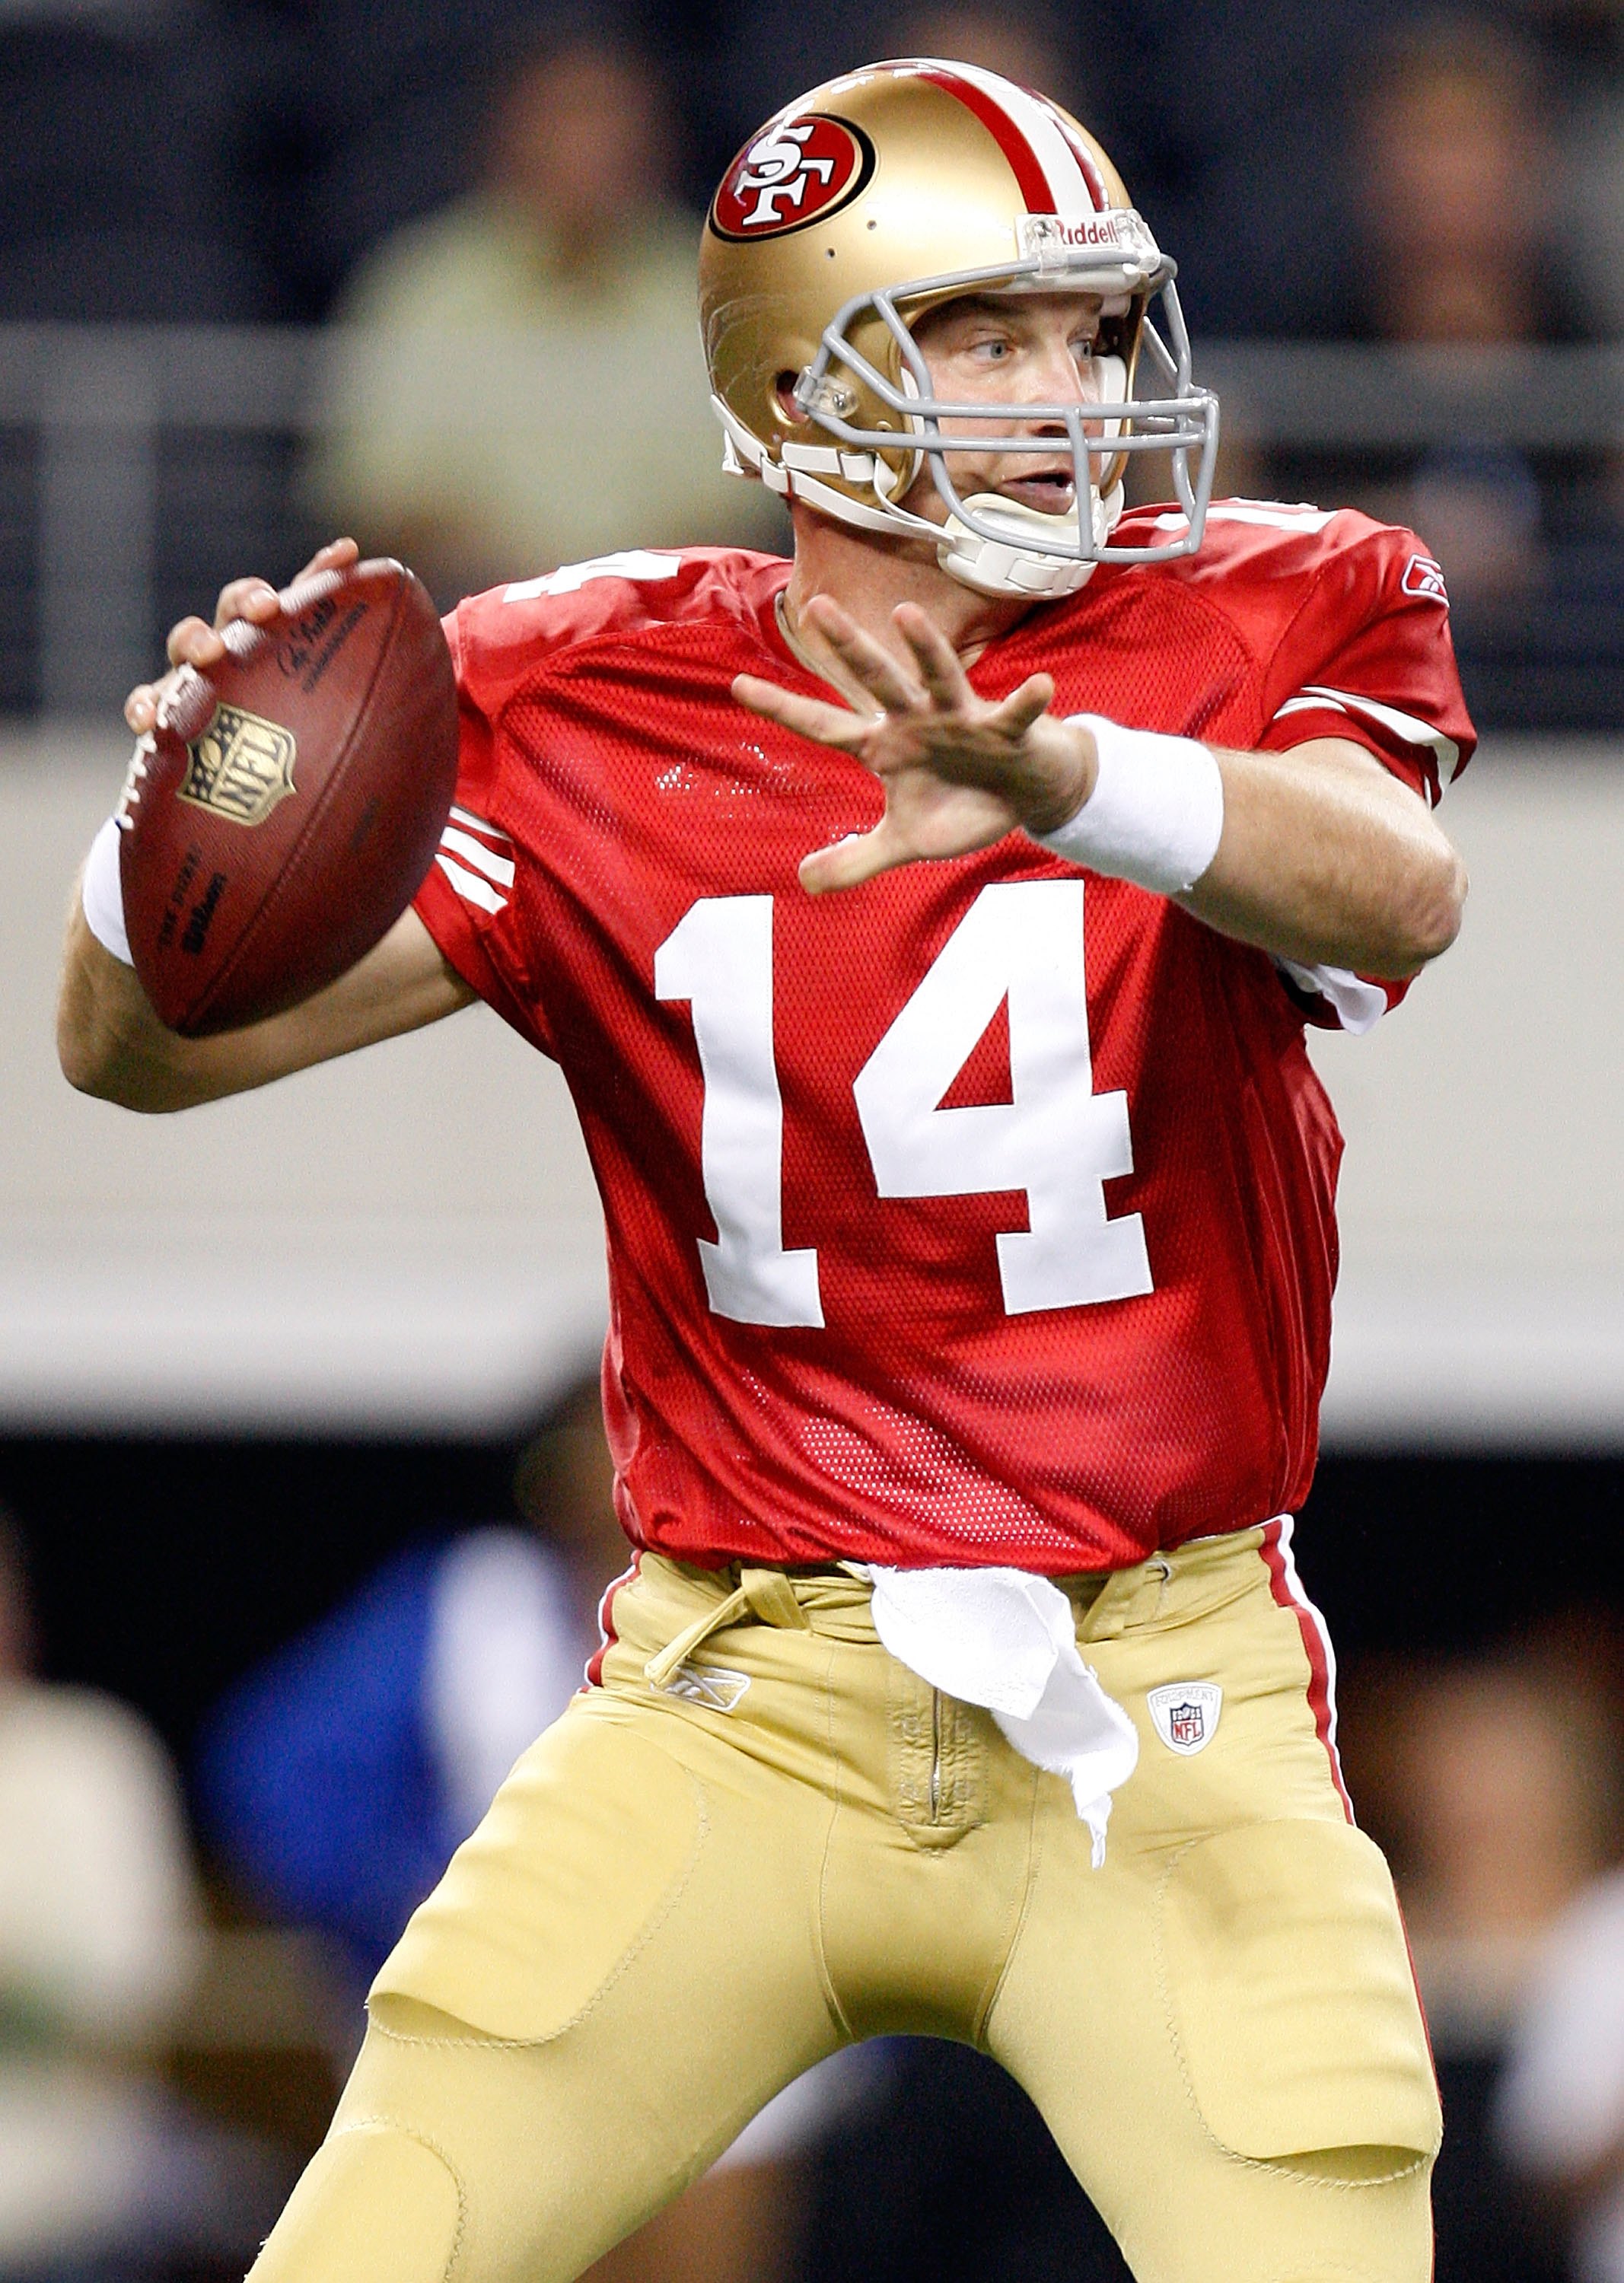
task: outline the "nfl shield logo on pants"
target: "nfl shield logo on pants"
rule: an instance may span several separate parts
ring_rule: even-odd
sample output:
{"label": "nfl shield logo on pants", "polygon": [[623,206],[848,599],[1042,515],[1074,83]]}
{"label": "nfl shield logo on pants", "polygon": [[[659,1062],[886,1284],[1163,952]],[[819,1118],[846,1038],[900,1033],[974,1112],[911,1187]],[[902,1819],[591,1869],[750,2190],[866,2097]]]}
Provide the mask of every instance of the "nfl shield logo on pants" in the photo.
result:
{"label": "nfl shield logo on pants", "polygon": [[1193,1680],[1164,1685],[1147,1692],[1147,1703],[1157,1734],[1167,1747],[1179,1755],[1191,1756],[1203,1749],[1218,1725],[1222,1698],[1222,1687],[1213,1682]]}

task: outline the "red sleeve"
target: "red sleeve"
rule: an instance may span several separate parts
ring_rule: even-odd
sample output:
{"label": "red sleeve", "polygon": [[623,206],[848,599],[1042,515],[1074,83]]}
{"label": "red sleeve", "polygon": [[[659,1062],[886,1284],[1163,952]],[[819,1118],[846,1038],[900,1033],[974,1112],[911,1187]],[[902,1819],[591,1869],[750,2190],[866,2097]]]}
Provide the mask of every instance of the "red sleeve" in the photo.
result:
{"label": "red sleeve", "polygon": [[519,853],[504,822],[504,787],[500,750],[490,722],[469,688],[468,663],[458,611],[443,621],[457,672],[459,699],[459,773],[455,799],[435,856],[413,906],[447,960],[480,996],[534,1045],[550,1056],[556,1051],[527,959],[515,888]]}
{"label": "red sleeve", "polygon": [[1313,738],[1334,735],[1359,743],[1433,806],[1469,760],[1477,741],[1462,695],[1449,632],[1448,600],[1441,572],[1411,533],[1349,514],[1334,518],[1325,537],[1333,543],[1271,658],[1264,690],[1270,718],[1260,741],[1262,750],[1282,751]]}
{"label": "red sleeve", "polygon": [[[1336,542],[1275,651],[1265,687],[1271,716],[1259,743],[1262,750],[1283,751],[1312,739],[1334,736],[1358,743],[1433,806],[1467,764],[1477,743],[1459,682],[1449,630],[1448,598],[1441,571],[1411,533],[1350,515],[1336,517],[1326,536]],[[1409,981],[1385,979],[1280,962],[1284,986],[1308,1020],[1320,1026],[1362,1032],[1406,996]]]}

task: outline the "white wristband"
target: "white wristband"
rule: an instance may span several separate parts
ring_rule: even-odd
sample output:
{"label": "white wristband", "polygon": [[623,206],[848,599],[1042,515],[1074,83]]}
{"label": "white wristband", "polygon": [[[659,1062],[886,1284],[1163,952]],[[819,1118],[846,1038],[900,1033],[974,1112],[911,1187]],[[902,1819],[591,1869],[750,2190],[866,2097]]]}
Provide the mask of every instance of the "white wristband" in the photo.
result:
{"label": "white wristband", "polygon": [[1094,789],[1077,814],[1056,831],[1033,838],[1065,860],[1167,895],[1181,893],[1199,879],[1216,854],[1223,823],[1223,783],[1215,758],[1206,746],[1191,739],[1128,729],[1097,715],[1081,714],[1067,718],[1093,733],[1099,767]]}
{"label": "white wristband", "polygon": [[126,965],[134,965],[124,920],[120,862],[121,830],[116,818],[109,817],[100,827],[90,845],[81,880],[81,899],[86,922],[92,933],[109,953]]}

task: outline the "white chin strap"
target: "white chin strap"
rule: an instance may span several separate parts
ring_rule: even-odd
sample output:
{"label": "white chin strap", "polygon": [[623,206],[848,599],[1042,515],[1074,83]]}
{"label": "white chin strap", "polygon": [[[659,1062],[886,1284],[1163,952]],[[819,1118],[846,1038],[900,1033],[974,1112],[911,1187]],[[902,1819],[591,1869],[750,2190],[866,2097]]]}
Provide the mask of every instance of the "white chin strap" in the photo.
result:
{"label": "white chin strap", "polygon": [[[1047,599],[1074,594],[1087,583],[1097,566],[1094,562],[1058,556],[1021,544],[1025,535],[1076,544],[1080,528],[1078,509],[1059,518],[994,495],[978,495],[964,501],[965,507],[1000,534],[986,538],[969,529],[956,515],[949,518],[937,553],[940,567],[960,582],[978,592]],[[1091,495],[1093,542],[1097,549],[1104,545],[1123,510],[1123,491],[1120,484],[1104,498]]]}
{"label": "white chin strap", "polygon": [[[969,530],[956,515],[944,526],[889,503],[886,494],[902,486],[874,455],[839,451],[824,442],[787,442],[777,462],[717,395],[711,401],[724,432],[724,471],[759,479],[780,497],[800,499],[833,518],[864,530],[933,539],[941,569],[968,587],[986,594],[1050,600],[1074,593],[1086,585],[1097,565],[1022,543],[1030,539],[1074,547],[1077,542],[1080,515],[1051,516],[995,495],[977,495],[964,503],[978,518],[990,521],[996,536],[988,538]],[[1091,493],[1093,545],[1103,547],[1123,510],[1123,492],[1120,483],[1103,497]],[[874,504],[866,504],[819,479],[827,473],[864,482],[874,491]]]}

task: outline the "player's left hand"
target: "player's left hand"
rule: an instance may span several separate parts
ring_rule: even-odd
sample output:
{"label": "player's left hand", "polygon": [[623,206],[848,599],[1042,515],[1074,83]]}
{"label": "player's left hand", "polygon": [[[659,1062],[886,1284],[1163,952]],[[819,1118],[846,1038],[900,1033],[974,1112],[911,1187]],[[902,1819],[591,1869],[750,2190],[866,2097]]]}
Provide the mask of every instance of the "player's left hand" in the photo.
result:
{"label": "player's left hand", "polygon": [[1051,831],[1074,814],[1093,788],[1097,761],[1090,736],[1048,714],[1055,687],[1048,674],[1035,674],[997,704],[977,696],[950,644],[924,610],[911,604],[898,605],[893,621],[914,664],[911,673],[826,596],[808,603],[805,618],[874,703],[868,713],[797,694],[754,675],[740,675],[733,683],[734,697],[746,708],[814,741],[851,754],[878,777],[886,793],[886,812],[876,828],[808,854],[799,866],[801,884],[812,894],[852,886],[902,863],[963,855],[988,845],[1015,829]]}

